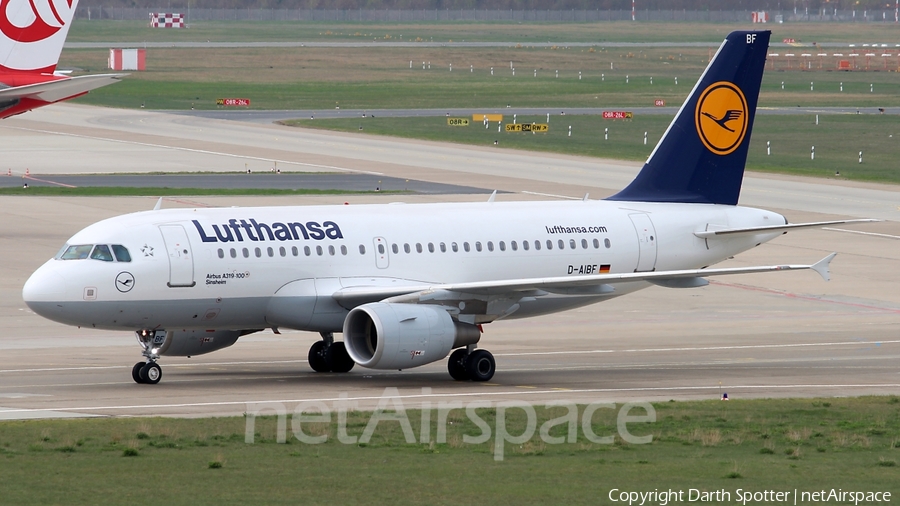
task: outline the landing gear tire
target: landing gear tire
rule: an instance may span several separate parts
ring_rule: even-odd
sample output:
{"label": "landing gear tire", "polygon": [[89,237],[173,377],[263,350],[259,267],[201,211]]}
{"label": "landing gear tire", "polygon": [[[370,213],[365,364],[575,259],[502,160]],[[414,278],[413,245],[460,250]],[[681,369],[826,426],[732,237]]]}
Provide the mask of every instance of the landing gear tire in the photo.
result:
{"label": "landing gear tire", "polygon": [[331,366],[326,357],[327,352],[329,347],[325,341],[317,341],[310,347],[308,355],[308,361],[311,368],[316,372],[331,372]]}
{"label": "landing gear tire", "polygon": [[479,349],[471,352],[466,360],[466,370],[471,380],[480,382],[489,381],[493,376],[495,372],[495,361],[492,354],[486,350]]}
{"label": "landing gear tire", "polygon": [[450,355],[448,362],[448,372],[453,379],[459,381],[468,381],[470,378],[466,366],[466,361],[468,354],[467,350],[464,348],[459,348]]}
{"label": "landing gear tire", "polygon": [[354,367],[355,363],[346,350],[345,344],[342,342],[335,342],[330,346],[328,347],[325,356],[326,361],[330,364],[331,371],[337,373],[344,373],[348,372]]}
{"label": "landing gear tire", "polygon": [[132,373],[132,377],[135,382],[139,384],[143,384],[145,382],[141,378],[140,374],[141,370],[146,364],[145,362],[138,362],[133,366]]}
{"label": "landing gear tire", "polygon": [[156,362],[148,362],[140,370],[139,376],[143,383],[150,384],[158,384],[162,377],[161,367]]}

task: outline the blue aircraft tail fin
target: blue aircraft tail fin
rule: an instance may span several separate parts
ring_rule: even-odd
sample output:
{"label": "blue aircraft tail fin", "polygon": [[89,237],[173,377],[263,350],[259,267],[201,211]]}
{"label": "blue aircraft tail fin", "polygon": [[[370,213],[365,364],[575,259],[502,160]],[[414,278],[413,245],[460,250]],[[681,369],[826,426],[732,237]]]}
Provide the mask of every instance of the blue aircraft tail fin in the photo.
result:
{"label": "blue aircraft tail fin", "polygon": [[607,200],[624,201],[703,203],[736,205],[738,201],[771,31],[735,31],[728,35],[637,176],[628,186]]}

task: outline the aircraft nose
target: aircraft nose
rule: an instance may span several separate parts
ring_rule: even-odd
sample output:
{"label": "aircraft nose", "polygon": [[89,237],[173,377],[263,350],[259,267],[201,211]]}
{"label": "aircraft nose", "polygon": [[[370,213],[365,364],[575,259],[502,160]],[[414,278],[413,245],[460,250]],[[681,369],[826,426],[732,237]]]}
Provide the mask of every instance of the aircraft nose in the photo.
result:
{"label": "aircraft nose", "polygon": [[23,287],[22,295],[24,300],[29,307],[37,312],[36,308],[40,303],[45,302],[58,301],[64,296],[66,289],[65,279],[54,269],[50,266],[45,264],[31,275]]}

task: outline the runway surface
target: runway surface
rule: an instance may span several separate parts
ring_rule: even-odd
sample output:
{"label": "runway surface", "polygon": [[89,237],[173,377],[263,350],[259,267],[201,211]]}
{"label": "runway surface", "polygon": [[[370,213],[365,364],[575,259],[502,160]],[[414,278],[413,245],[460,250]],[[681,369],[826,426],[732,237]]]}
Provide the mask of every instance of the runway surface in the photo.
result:
{"label": "runway surface", "polygon": [[[444,361],[404,372],[357,369],[345,375],[311,373],[305,361],[308,347],[319,337],[312,333],[267,331],[243,337],[234,347],[195,358],[162,358],[164,378],[157,386],[136,385],[129,370],[141,355],[132,334],[65,327],[31,314],[21,299],[21,287],[28,275],[80,228],[106,217],[153,208],[155,198],[0,197],[5,220],[0,220],[0,244],[5,255],[0,275],[0,418],[156,415],[174,416],[239,415],[261,401],[283,402],[290,411],[298,401],[317,399],[329,402],[345,395],[361,408],[374,407],[386,387],[397,387],[409,409],[423,402],[518,399],[537,403],[563,399],[581,402],[718,398],[724,390],[731,398],[900,394],[900,220],[900,187],[751,174],[746,177],[741,203],[779,211],[795,222],[844,217],[873,217],[888,220],[870,225],[790,233],[721,265],[742,266],[813,262],[837,250],[828,284],[809,271],[724,277],[705,288],[686,290],[654,288],[602,304],[550,316],[488,325],[480,345],[496,354],[498,373],[487,385],[450,381]],[[370,175],[508,191],[497,199],[602,198],[629,182],[640,164],[318,131],[147,112],[58,105],[0,122],[0,149],[5,163],[17,176],[51,174],[142,172],[240,171],[245,164],[264,171],[276,161],[283,169]],[[330,203],[468,201],[486,199],[486,195],[348,195],[305,197],[182,197],[165,200],[164,206],[231,206]]]}
{"label": "runway surface", "polygon": [[[465,186],[444,184],[360,173],[308,173],[298,174],[276,173],[274,166],[269,172],[260,174],[208,174],[96,175],[74,175],[44,174],[24,177],[25,182],[31,186],[80,187],[116,187],[214,189],[268,189],[291,190],[303,189],[320,190],[340,190],[350,192],[391,192],[433,194],[490,194],[489,190]],[[0,178],[0,187],[19,187],[24,183],[17,177]]]}

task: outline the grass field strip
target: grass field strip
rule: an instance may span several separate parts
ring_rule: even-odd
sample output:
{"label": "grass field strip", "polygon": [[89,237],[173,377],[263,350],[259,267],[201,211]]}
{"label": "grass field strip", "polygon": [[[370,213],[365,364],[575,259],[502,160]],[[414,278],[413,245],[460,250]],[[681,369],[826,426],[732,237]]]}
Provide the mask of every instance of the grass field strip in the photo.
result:
{"label": "grass field strip", "polygon": [[385,174],[378,172],[370,171],[292,161],[243,155],[238,155],[231,153],[174,146],[116,139],[44,130],[21,127],[5,127],[17,130],[30,132],[109,142],[170,150],[174,150],[202,154],[220,156],[232,158],[287,164],[291,165],[344,172],[359,173],[381,176]]}

